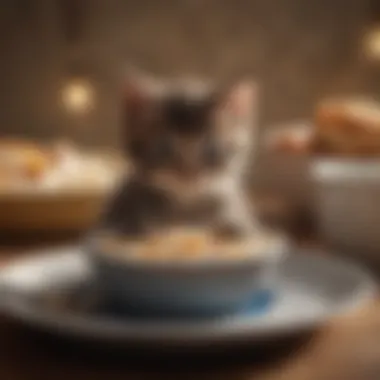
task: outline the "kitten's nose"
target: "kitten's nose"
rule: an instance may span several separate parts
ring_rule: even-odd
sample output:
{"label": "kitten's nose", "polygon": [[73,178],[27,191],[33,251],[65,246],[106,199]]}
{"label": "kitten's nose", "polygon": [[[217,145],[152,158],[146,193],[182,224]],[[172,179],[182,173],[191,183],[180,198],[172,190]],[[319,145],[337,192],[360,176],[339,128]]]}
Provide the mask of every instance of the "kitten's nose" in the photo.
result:
{"label": "kitten's nose", "polygon": [[193,165],[181,164],[183,165],[178,165],[178,172],[179,174],[182,178],[191,179],[195,178],[198,174],[199,173],[199,169],[197,165]]}
{"label": "kitten's nose", "polygon": [[199,172],[199,166],[195,159],[187,158],[189,159],[183,158],[182,160],[178,160],[176,165],[178,174],[180,176],[183,178],[194,178]]}
{"label": "kitten's nose", "polygon": [[188,178],[193,178],[199,173],[200,169],[200,163],[198,155],[198,145],[197,141],[186,140],[182,141],[180,154],[176,163],[177,169],[180,176]]}

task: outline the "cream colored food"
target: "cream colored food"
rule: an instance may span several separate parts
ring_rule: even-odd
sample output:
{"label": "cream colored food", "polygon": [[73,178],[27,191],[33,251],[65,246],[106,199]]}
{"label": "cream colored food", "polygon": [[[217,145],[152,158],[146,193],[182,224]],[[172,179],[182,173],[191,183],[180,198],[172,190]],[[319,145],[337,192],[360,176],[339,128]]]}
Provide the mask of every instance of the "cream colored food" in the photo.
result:
{"label": "cream colored food", "polygon": [[129,259],[156,261],[164,261],[168,260],[181,261],[188,261],[214,259],[214,258],[228,260],[243,259],[256,254],[263,253],[269,246],[270,239],[265,234],[249,239],[232,240],[228,241],[219,239],[207,230],[203,230],[180,228],[153,234],[145,239],[133,241],[129,239],[118,238],[110,236],[102,238],[102,244],[103,250],[109,254]]}
{"label": "cream colored food", "polygon": [[316,111],[315,121],[316,127],[316,135],[317,143],[327,151],[349,155],[380,155],[380,103],[370,99],[362,98],[347,98],[345,99],[334,99],[328,100],[320,104]]}
{"label": "cream colored food", "polygon": [[44,145],[22,140],[2,140],[0,144],[0,192],[19,191],[43,191],[71,190],[87,188],[92,189],[105,189],[112,186],[118,175],[120,169],[110,161],[96,155],[85,153],[71,144],[64,142],[59,142],[49,145]]}
{"label": "cream colored food", "polygon": [[298,154],[302,154],[309,153],[312,147],[311,147],[314,137],[314,129],[310,123],[304,122],[294,122],[293,124],[281,126],[278,130],[270,133],[266,141],[266,145],[270,151],[274,151],[283,153]]}
{"label": "cream colored food", "polygon": [[312,125],[305,125],[304,128],[298,128],[296,123],[292,126],[286,127],[281,131],[271,134],[270,133],[271,141],[268,148],[272,151],[276,151],[294,154],[305,153],[316,155],[332,155],[353,157],[362,156],[376,156],[380,155],[380,103],[370,98],[358,97],[344,97],[338,98],[325,99],[316,106]]}

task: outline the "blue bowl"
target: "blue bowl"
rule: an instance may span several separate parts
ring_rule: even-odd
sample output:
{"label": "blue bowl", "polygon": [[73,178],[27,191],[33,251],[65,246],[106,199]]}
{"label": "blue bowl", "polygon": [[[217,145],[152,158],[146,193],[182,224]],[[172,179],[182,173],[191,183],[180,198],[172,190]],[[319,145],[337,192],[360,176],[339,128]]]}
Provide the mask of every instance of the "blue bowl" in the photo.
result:
{"label": "blue bowl", "polygon": [[263,294],[267,294],[276,284],[276,274],[278,265],[285,255],[286,251],[286,245],[284,239],[274,239],[267,247],[266,252],[232,260],[205,260],[181,262],[173,261],[158,262],[154,261],[138,260],[107,253],[95,239],[90,243],[89,251],[97,286],[102,293],[111,303],[132,314],[184,317],[207,316],[214,316],[233,313],[243,310],[256,298],[261,299]]}

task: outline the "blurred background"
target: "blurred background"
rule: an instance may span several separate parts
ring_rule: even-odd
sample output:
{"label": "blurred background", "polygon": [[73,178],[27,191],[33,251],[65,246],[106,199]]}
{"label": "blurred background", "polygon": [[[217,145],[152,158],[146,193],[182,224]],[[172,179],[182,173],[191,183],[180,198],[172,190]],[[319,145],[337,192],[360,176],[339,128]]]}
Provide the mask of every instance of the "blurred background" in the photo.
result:
{"label": "blurred background", "polygon": [[125,64],[133,64],[160,74],[187,73],[219,78],[240,73],[251,73],[259,80],[262,90],[262,106],[261,121],[264,126],[290,119],[309,117],[317,100],[329,94],[362,93],[377,94],[380,89],[379,74],[380,68],[376,67],[376,49],[380,49],[380,38],[376,44],[378,1],[362,0],[237,0],[231,1],[209,0],[106,0],[2,0],[0,15],[0,84],[0,133],[40,138],[67,137],[85,145],[118,147],[120,110],[120,86]]}

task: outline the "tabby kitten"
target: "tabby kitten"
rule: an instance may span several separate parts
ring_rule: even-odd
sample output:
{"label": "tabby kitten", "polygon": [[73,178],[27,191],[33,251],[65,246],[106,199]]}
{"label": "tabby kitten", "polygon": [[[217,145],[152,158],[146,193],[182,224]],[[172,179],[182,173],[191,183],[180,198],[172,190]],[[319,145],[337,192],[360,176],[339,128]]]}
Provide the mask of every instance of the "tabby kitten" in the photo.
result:
{"label": "tabby kitten", "polygon": [[203,83],[192,80],[161,81],[140,75],[133,75],[128,77],[124,87],[123,105],[125,113],[125,147],[133,167],[132,173],[126,178],[108,206],[101,225],[125,235],[142,235],[158,228],[171,226],[186,225],[210,227],[218,234],[238,236],[254,232],[258,224],[245,197],[242,182],[244,168],[254,140],[255,124],[256,88],[254,84],[243,81],[221,88],[213,88]]}

